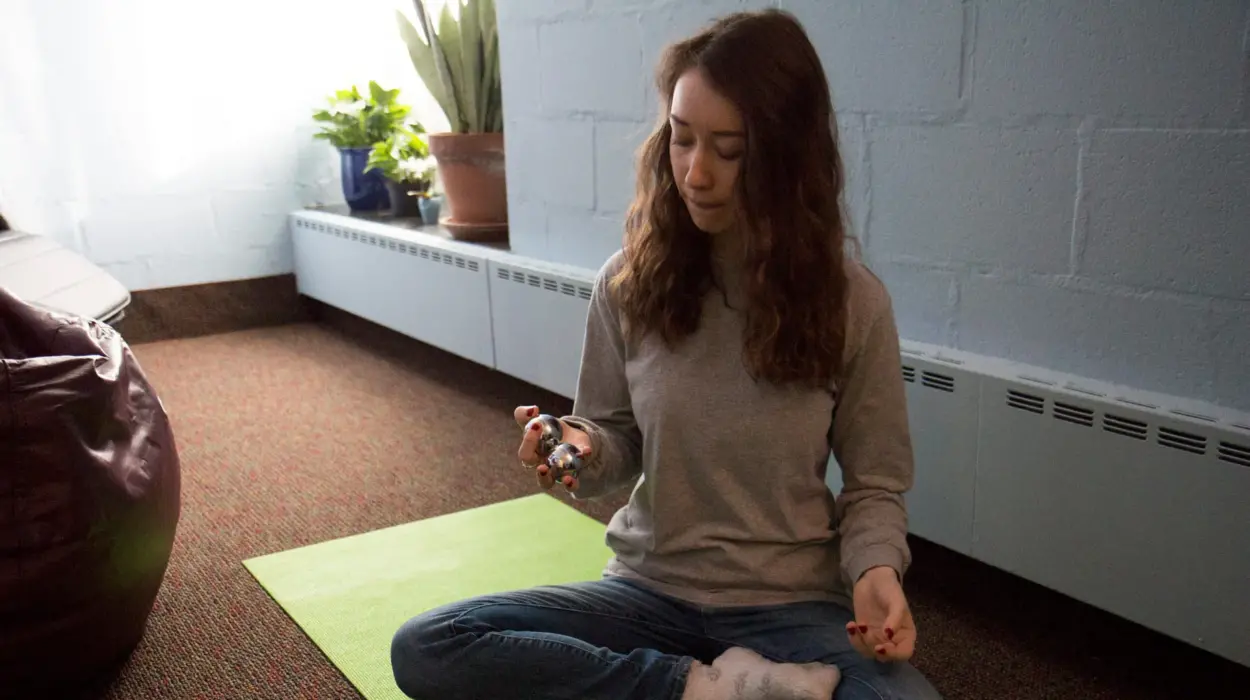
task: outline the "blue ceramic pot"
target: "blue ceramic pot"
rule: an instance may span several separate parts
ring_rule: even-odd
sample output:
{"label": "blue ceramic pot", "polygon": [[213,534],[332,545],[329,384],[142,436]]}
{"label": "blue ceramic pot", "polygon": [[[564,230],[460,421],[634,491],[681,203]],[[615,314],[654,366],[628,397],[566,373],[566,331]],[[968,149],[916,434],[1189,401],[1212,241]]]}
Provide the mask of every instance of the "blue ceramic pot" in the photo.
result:
{"label": "blue ceramic pot", "polygon": [[420,212],[423,224],[428,225],[434,225],[438,224],[441,205],[441,196],[431,196],[429,197],[421,198],[419,202]]}
{"label": "blue ceramic pot", "polygon": [[374,211],[390,208],[390,200],[384,179],[380,170],[375,170],[368,173],[364,172],[372,147],[339,148],[341,164],[341,179],[344,198],[352,211]]}

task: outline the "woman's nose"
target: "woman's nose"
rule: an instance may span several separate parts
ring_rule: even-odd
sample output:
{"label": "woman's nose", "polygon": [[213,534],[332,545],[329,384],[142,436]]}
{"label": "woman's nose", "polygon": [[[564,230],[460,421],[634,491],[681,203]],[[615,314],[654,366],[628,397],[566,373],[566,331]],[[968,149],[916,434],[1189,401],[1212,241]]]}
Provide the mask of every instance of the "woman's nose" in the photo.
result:
{"label": "woman's nose", "polygon": [[691,157],[690,165],[686,175],[686,183],[689,187],[699,189],[705,189],[711,187],[712,181],[710,173],[706,165],[705,157],[697,150]]}

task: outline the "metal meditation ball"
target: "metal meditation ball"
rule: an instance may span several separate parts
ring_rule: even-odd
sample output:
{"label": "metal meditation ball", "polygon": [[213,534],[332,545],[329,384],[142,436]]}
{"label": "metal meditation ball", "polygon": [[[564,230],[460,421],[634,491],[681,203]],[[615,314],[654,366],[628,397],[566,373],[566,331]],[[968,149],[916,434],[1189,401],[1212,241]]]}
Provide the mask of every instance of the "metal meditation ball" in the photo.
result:
{"label": "metal meditation ball", "polygon": [[551,475],[555,481],[560,482],[566,474],[576,479],[583,466],[583,462],[578,447],[568,443],[561,443],[555,448],[547,459],[547,464],[550,470]]}
{"label": "metal meditation ball", "polygon": [[551,454],[562,441],[562,428],[559,419],[549,414],[541,414],[527,423],[526,430],[530,430],[536,422],[540,427],[537,450],[540,457],[545,457]]}

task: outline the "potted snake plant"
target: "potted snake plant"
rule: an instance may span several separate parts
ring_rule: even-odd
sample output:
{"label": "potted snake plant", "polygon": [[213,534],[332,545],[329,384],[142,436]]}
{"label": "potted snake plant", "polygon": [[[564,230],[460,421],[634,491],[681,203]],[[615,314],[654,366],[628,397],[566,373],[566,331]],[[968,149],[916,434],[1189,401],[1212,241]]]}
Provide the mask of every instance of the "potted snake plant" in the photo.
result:
{"label": "potted snake plant", "polygon": [[[448,119],[449,131],[428,134],[429,150],[436,161],[447,208],[439,222],[455,237],[466,239],[498,239],[507,237],[508,224],[498,31],[494,0],[446,0],[436,23],[423,0],[414,0],[417,26],[401,12],[396,12],[400,34],[415,70]],[[450,12],[454,2],[459,13]]]}

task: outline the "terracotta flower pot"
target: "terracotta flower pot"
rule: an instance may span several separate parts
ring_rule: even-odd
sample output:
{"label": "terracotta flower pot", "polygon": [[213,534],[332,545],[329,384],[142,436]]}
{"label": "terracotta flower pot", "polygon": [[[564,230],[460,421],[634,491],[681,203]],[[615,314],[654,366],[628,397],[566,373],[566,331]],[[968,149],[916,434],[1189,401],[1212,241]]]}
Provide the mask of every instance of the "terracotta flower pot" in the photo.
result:
{"label": "terracotta flower pot", "polygon": [[504,141],[502,133],[436,133],[427,135],[430,153],[437,161],[445,195],[444,214],[439,222],[457,238],[478,240],[507,238],[508,226]]}

